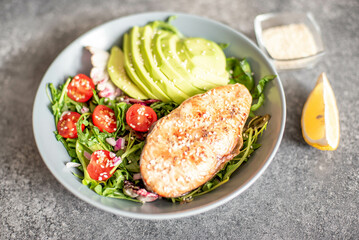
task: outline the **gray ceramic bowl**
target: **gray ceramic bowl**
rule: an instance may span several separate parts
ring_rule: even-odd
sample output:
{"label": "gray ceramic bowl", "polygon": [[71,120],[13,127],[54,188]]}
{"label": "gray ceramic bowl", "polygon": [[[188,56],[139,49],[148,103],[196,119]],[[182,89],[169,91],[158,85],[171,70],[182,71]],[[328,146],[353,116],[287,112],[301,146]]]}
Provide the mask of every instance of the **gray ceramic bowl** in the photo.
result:
{"label": "gray ceramic bowl", "polygon": [[168,16],[177,15],[177,19],[172,22],[186,36],[207,38],[216,42],[231,43],[225,51],[226,55],[242,58],[247,56],[254,71],[256,80],[267,74],[278,74],[273,67],[259,49],[250,40],[240,33],[218,22],[200,17],[185,14],[166,12],[153,12],[134,15],[114,20],[95,28],[77,39],[66,48],[62,52],[51,65],[44,76],[37,92],[33,110],[33,130],[39,151],[45,163],[52,173],[68,190],[81,199],[97,207],[112,213],[130,217],[146,219],[162,219],[177,218],[197,214],[214,208],[236,197],[250,186],[265,170],[273,158],[280,144],[284,129],[286,112],[284,91],[278,77],[267,86],[266,93],[267,99],[260,112],[270,114],[272,118],[261,140],[262,146],[251,158],[248,162],[240,167],[232,176],[229,182],[212,192],[202,196],[187,204],[176,204],[163,200],[159,200],[152,203],[141,204],[128,201],[102,197],[98,195],[80,182],[64,165],[71,159],[60,142],[56,141],[54,134],[55,126],[53,116],[49,109],[50,102],[46,94],[46,84],[51,82],[57,85],[64,82],[67,76],[79,73],[89,73],[90,65],[89,57],[83,47],[88,45],[109,50],[112,46],[121,42],[122,35],[134,25],[142,25],[155,20],[165,20]]}

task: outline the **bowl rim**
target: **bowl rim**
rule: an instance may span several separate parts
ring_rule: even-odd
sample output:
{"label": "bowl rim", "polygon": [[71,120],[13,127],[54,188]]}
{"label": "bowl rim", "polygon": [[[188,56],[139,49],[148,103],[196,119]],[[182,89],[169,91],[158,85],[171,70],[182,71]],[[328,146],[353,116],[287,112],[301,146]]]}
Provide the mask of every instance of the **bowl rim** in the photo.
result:
{"label": "bowl rim", "polygon": [[[150,220],[162,220],[186,217],[191,216],[208,211],[226,203],[236,197],[247,189],[260,177],[270,164],[279,148],[284,133],[286,118],[286,102],[283,87],[278,74],[272,63],[268,58],[255,44],[255,43],[243,34],[224,24],[214,20],[204,17],[187,13],[167,11],[154,11],[150,12],[138,13],[124,16],[105,22],[93,28],[79,36],[66,46],[56,57],[51,63],[40,81],[35,97],[32,112],[32,124],[35,142],[41,157],[52,174],[66,189],[80,199],[90,204],[95,207],[110,213],[132,218]],[[150,16],[157,15],[169,15],[167,16],[175,15],[179,17],[186,17],[200,20],[204,20],[227,30],[240,36],[249,44],[258,51],[258,54],[266,60],[269,66],[269,69],[278,76],[275,80],[278,85],[279,92],[282,105],[282,110],[281,124],[277,141],[270,155],[267,160],[254,176],[253,176],[239,188],[226,196],[218,198],[212,202],[193,209],[183,210],[178,212],[160,213],[145,213],[131,212],[119,209],[115,209],[106,205],[100,204],[77,191],[73,190],[70,185],[63,183],[60,178],[47,161],[45,161],[44,155],[40,149],[38,140],[39,138],[38,134],[35,130],[35,122],[36,114],[34,114],[40,93],[40,86],[48,73],[51,66],[56,59],[60,58],[72,44],[76,40],[92,33],[103,27],[105,25],[110,24],[121,19],[129,19],[131,18],[146,15]]]}

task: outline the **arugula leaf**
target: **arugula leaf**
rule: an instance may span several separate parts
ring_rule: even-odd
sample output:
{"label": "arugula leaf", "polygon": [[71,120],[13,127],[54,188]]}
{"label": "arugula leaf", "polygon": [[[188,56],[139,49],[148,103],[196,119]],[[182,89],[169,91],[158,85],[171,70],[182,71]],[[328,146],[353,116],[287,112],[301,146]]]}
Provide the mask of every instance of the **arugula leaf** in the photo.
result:
{"label": "arugula leaf", "polygon": [[124,199],[127,200],[141,203],[142,202],[134,198],[132,198],[126,195],[121,191],[115,188],[106,188],[103,192],[103,196],[108,197],[120,199]]}
{"label": "arugula leaf", "polygon": [[129,151],[131,153],[128,153],[126,157],[124,153],[122,156],[124,156],[126,164],[125,163],[125,167],[129,172],[138,173],[140,172],[140,164],[139,166],[140,155],[141,155],[144,144],[144,142],[140,142],[132,147]]}
{"label": "arugula leaf", "polygon": [[92,89],[93,93],[92,99],[92,103],[97,106],[97,105],[101,105],[100,100],[100,98],[99,98],[97,93],[95,89]]}
{"label": "arugula leaf", "polygon": [[126,179],[124,174],[126,174],[126,172],[120,169],[116,171],[115,171],[113,176],[109,179],[107,183],[108,187],[112,188],[121,189],[123,188],[124,184],[124,180]]}
{"label": "arugula leaf", "polygon": [[228,43],[217,43],[218,46],[223,50],[227,48],[230,44]]}
{"label": "arugula leaf", "polygon": [[112,99],[105,97],[100,98],[97,93],[95,89],[92,89],[93,93],[92,100],[90,103],[90,107],[92,107],[91,112],[93,112],[93,109],[98,105],[104,105],[114,110],[114,106],[115,106],[117,102],[116,99]]}
{"label": "arugula leaf", "polygon": [[88,104],[84,103],[80,103],[73,100],[68,97],[66,93],[67,93],[67,87],[70,82],[71,82],[72,78],[70,76],[63,85],[61,85],[57,90],[52,83],[51,83],[47,85],[47,89],[50,89],[51,95],[51,97],[48,93],[49,100],[50,98],[52,112],[55,118],[55,124],[57,125],[58,122],[63,112],[68,111],[76,112],[81,113],[81,109]]}
{"label": "arugula leaf", "polygon": [[97,142],[102,148],[103,149],[108,151],[112,151],[113,149],[113,148],[108,142],[107,144],[106,138],[110,138],[113,137],[113,134],[107,132],[104,129],[102,133],[96,126],[92,126],[91,129],[94,137],[97,141]]}
{"label": "arugula leaf", "polygon": [[253,89],[254,85],[254,81],[249,63],[248,62],[245,58],[241,60],[240,60],[236,58],[227,58],[226,61],[226,68],[229,73],[229,77],[230,79],[229,83],[232,84],[238,83],[242,84],[247,87],[247,88],[250,92]]}
{"label": "arugula leaf", "polygon": [[229,83],[232,84],[238,83],[242,84],[247,87],[247,88],[251,93],[253,100],[258,99],[257,102],[252,104],[251,109],[250,116],[252,117],[256,116],[252,113],[259,109],[263,104],[265,99],[264,90],[267,83],[272,80],[277,76],[275,75],[268,75],[259,80],[258,84],[254,87],[255,81],[254,83],[253,74],[250,65],[245,58],[241,60],[234,58],[226,58],[227,65],[226,63],[226,68],[230,75],[230,79]]}
{"label": "arugula leaf", "polygon": [[170,21],[174,20],[176,17],[177,16],[173,16],[168,18],[167,22],[161,21],[155,21],[151,23],[152,27],[155,29],[167,31],[175,34],[181,38],[183,37],[183,34],[175,27],[171,24],[170,25]]}
{"label": "arugula leaf", "polygon": [[49,85],[48,83],[48,88],[50,89],[51,93],[50,102],[51,100],[52,107],[52,111],[55,117],[55,125],[57,125],[63,111],[64,105],[65,104],[64,100],[67,95],[66,93],[68,84],[69,84],[72,78],[70,76],[63,85],[59,87],[58,91],[51,82]]}
{"label": "arugula leaf", "polygon": [[124,102],[119,102],[121,103],[116,104],[114,108],[114,110],[117,122],[117,129],[115,135],[122,135],[125,133],[126,129],[126,113],[129,108],[131,105]]}
{"label": "arugula leaf", "polygon": [[167,115],[172,111],[180,105],[174,102],[154,102],[156,103],[153,103],[149,106],[156,112],[158,119],[159,119]]}
{"label": "arugula leaf", "polygon": [[[82,144],[88,147],[92,146],[91,145],[90,141],[89,143],[88,141],[92,135],[91,133],[90,135],[89,129],[86,127],[90,125],[87,119],[90,117],[90,113],[85,113],[81,115],[76,124],[76,128],[78,136],[78,141]],[[82,130],[82,124],[86,126],[83,132]]]}
{"label": "arugula leaf", "polygon": [[70,157],[74,158],[75,156],[76,158],[76,154],[74,148],[70,146],[69,145],[67,141],[68,140],[64,138],[56,131],[54,131],[54,133],[56,137],[56,139],[62,143],[67,151]]}
{"label": "arugula leaf", "polygon": [[251,108],[250,109],[251,113],[257,110],[263,105],[265,98],[264,94],[262,93],[261,95],[260,93],[257,103],[252,104]]}
{"label": "arugula leaf", "polygon": [[266,84],[270,81],[276,78],[276,75],[267,75],[261,79],[260,80],[255,88],[252,93],[252,97],[255,98],[259,98],[261,94],[263,94]]}
{"label": "arugula leaf", "polygon": [[128,143],[125,152],[123,152],[121,156],[122,162],[114,167],[111,171],[110,174],[111,174],[116,170],[118,166],[124,166],[124,170],[132,172],[139,172],[139,162],[141,153],[145,142],[140,140],[140,142],[136,144],[134,143],[139,141],[139,140],[132,136],[131,131],[128,137]]}
{"label": "arugula leaf", "polygon": [[261,79],[260,80],[257,85],[252,92],[252,98],[254,99],[258,99],[256,103],[252,104],[251,109],[250,116],[254,116],[253,112],[259,109],[263,104],[265,100],[264,90],[267,83],[276,78],[276,75],[267,75]]}
{"label": "arugula leaf", "polygon": [[176,15],[172,15],[171,17],[170,15],[166,21],[168,23],[170,23],[176,19],[177,19],[177,16]]}
{"label": "arugula leaf", "polygon": [[[223,178],[225,179],[229,178],[232,174],[243,162],[248,157],[250,149],[250,147],[253,142],[252,143],[253,129],[251,128],[249,128],[249,135],[247,140],[246,143],[247,147],[246,145],[245,150],[243,154],[236,163],[228,164],[225,171],[227,171],[226,172]],[[241,155],[240,153],[239,155]],[[235,160],[237,160],[236,158]]]}
{"label": "arugula leaf", "polygon": [[[83,168],[84,172],[84,177],[82,181],[83,184],[89,186],[90,188],[90,189],[94,190],[100,183],[90,177],[87,171],[87,167],[89,163],[89,160],[84,157],[84,152],[86,151],[90,153],[92,153],[93,152],[88,149],[86,149],[84,145],[82,145],[78,140],[76,143],[76,153],[79,160]],[[99,190],[97,187],[97,191]]]}
{"label": "arugula leaf", "polygon": [[[88,121],[89,116],[90,117],[91,113],[85,113],[80,116],[80,117],[77,123],[76,122],[76,127],[78,135],[78,139],[80,143],[93,151],[102,149],[110,151],[114,150],[113,149],[113,148],[108,142],[107,144],[106,138],[110,138],[114,137],[114,133],[109,133],[105,131],[101,132],[98,128]],[[83,132],[81,128],[81,127],[83,123],[86,127]]]}

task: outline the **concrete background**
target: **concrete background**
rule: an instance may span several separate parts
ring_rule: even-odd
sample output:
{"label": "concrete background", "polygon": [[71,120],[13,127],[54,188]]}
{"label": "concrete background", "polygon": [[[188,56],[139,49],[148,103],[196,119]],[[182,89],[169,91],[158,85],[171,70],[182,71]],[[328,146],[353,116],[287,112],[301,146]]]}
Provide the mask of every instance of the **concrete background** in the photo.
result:
{"label": "concrete background", "polygon": [[[86,0],[78,1],[4,1],[0,2],[0,195],[0,239],[220,239],[359,239],[359,233],[359,148],[358,94],[359,32],[359,0],[300,1],[296,0],[286,1],[236,1],[232,0],[212,1],[205,0],[149,1],[90,1]],[[165,221],[148,221],[125,218],[101,211],[80,200],[65,189],[51,174],[41,159],[35,144],[32,131],[32,107],[36,90],[46,70],[55,58],[65,47],[79,36],[92,28],[109,20],[139,12],[166,10],[184,12],[207,17],[224,23],[242,32],[254,40],[253,21],[256,15],[276,11],[312,11],[321,28],[327,52],[322,62],[314,69],[280,73],[287,97],[287,118],[285,134],[280,148],[273,162],[259,180],[245,192],[230,202],[214,210],[195,216],[182,219]],[[326,72],[335,92],[340,113],[341,127],[341,140],[339,148],[333,152],[323,152],[306,145],[301,136],[300,121],[301,111],[306,98],[315,83],[316,78],[322,71]]]}

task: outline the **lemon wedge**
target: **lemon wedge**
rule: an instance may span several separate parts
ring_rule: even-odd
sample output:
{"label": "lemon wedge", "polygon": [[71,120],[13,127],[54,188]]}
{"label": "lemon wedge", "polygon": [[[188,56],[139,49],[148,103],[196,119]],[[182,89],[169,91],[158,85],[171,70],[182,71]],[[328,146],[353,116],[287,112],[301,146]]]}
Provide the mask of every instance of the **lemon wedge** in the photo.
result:
{"label": "lemon wedge", "polygon": [[328,80],[325,73],[322,73],[318,78],[316,85],[310,94],[303,108],[301,122],[303,138],[310,145],[321,150],[336,150],[339,144],[340,135],[339,118],[339,114],[334,93]]}

